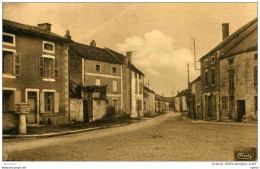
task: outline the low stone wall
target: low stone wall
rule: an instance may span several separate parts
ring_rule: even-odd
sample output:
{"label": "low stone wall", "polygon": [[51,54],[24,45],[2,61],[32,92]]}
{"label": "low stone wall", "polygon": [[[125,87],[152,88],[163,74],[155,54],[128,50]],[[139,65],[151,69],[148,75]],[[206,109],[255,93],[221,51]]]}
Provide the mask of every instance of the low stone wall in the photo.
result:
{"label": "low stone wall", "polygon": [[2,122],[3,126],[3,131],[18,130],[19,124],[19,115],[14,113],[15,112],[5,112],[4,114],[3,112],[3,118],[2,116],[3,120]]}
{"label": "low stone wall", "polygon": [[70,101],[70,121],[75,121],[82,122],[84,121],[83,112],[83,99],[71,98]]}
{"label": "low stone wall", "polygon": [[93,100],[93,121],[104,118],[106,115],[106,101],[104,100]]}

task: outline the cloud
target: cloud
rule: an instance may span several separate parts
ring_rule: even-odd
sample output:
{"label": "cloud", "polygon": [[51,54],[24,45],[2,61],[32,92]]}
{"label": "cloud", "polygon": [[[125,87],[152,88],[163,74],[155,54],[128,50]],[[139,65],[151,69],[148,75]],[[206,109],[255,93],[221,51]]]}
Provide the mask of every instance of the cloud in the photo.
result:
{"label": "cloud", "polygon": [[193,65],[193,56],[190,50],[186,48],[182,47],[176,48],[174,46],[174,39],[157,30],[153,30],[145,34],[143,38],[137,36],[131,37],[126,39],[124,43],[117,44],[117,50],[123,53],[127,51],[133,51],[132,62],[142,70],[149,73],[153,75],[162,75],[161,69],[169,69],[178,71],[182,74],[188,74],[184,71],[187,67],[187,63],[190,63],[190,69]]}

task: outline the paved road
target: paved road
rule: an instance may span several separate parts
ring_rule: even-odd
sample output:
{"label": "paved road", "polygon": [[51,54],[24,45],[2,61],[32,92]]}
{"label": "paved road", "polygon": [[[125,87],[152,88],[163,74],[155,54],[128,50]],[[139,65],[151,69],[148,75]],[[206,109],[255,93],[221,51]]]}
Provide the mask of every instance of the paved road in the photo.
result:
{"label": "paved road", "polygon": [[120,127],[62,136],[50,138],[46,138],[25,140],[14,140],[4,141],[3,146],[4,153],[8,154],[8,160],[15,161],[229,161],[233,161],[233,150],[240,147],[257,147],[257,125],[226,124],[222,125],[211,123],[192,123],[191,121],[181,119],[179,113],[169,112],[167,114],[151,119],[142,122]]}

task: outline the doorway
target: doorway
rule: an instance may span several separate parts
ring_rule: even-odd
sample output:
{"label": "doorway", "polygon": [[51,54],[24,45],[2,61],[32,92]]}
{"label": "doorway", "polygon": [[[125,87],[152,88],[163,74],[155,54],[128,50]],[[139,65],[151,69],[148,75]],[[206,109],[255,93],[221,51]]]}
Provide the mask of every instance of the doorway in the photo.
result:
{"label": "doorway", "polygon": [[237,100],[237,119],[240,123],[241,122],[244,115],[246,114],[245,109],[245,100]]}
{"label": "doorway", "polygon": [[84,122],[89,122],[88,109],[88,104],[87,100],[83,100],[83,114]]}
{"label": "doorway", "polygon": [[26,117],[27,117],[27,123],[29,124],[33,124],[37,123],[37,106],[38,108],[37,101],[37,92],[33,91],[28,91],[27,96],[27,103],[29,104],[30,110]]}

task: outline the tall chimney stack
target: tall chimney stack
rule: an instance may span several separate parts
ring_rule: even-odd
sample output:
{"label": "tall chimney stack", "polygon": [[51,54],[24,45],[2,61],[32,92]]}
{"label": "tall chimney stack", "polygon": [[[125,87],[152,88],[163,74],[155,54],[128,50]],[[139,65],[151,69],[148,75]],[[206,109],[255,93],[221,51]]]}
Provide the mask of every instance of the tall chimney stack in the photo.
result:
{"label": "tall chimney stack", "polygon": [[229,23],[223,23],[222,26],[222,32],[223,42],[229,35]]}
{"label": "tall chimney stack", "polygon": [[92,40],[90,44],[90,46],[96,47],[96,44],[95,40]]}
{"label": "tall chimney stack", "polygon": [[131,51],[127,51],[129,52],[126,52],[126,56],[128,57],[128,62],[131,63],[132,52]]}
{"label": "tall chimney stack", "polygon": [[70,31],[68,29],[66,32],[65,38],[69,40],[71,40],[71,38]]}
{"label": "tall chimney stack", "polygon": [[48,23],[41,23],[43,24],[38,24],[38,27],[43,30],[48,31],[49,31],[50,33],[52,24]]}

